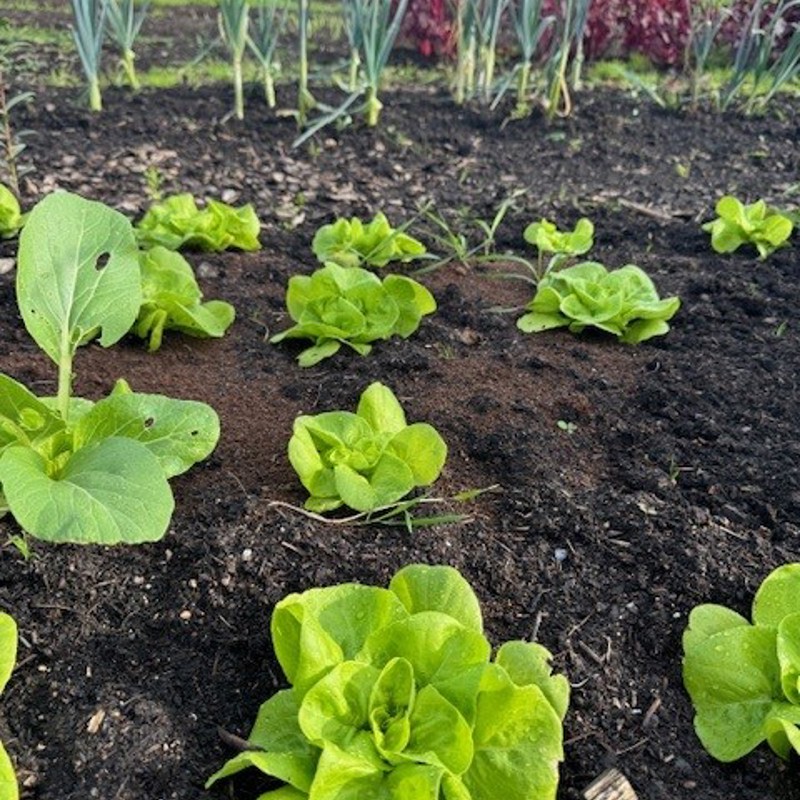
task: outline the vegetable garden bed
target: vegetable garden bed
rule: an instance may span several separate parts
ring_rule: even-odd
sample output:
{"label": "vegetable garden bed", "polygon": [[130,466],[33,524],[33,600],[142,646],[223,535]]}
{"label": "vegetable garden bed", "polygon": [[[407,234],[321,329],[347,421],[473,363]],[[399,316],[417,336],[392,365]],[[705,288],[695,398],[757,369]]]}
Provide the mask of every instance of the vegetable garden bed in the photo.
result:
{"label": "vegetable garden bed", "polygon": [[[770,118],[669,114],[622,93],[599,91],[581,96],[572,119],[547,125],[539,115],[501,127],[502,114],[454,107],[444,91],[387,91],[381,128],[322,134],[307,149],[289,149],[295,126],[252,103],[244,122],[222,121],[231,105],[227,86],[127,94],[107,91],[102,117],[74,108],[73,93],[46,89],[20,116],[36,168],[24,186],[29,202],[59,186],[139,216],[147,206],[145,170],[158,168],[165,191],[254,203],[264,226],[260,253],[189,254],[205,294],[233,303],[238,319],[225,339],[200,341],[168,333],[156,354],[131,337],[107,351],[93,344],[81,352],[76,394],[98,399],[122,376],[137,390],[210,403],[221,417],[222,437],[212,458],[172,482],[178,504],[168,536],[157,544],[109,549],[36,544],[28,562],[10,545],[0,552],[0,606],[15,616],[22,636],[18,667],[3,696],[0,737],[15,759],[25,798],[200,799],[204,781],[233,753],[216,728],[245,737],[261,702],[283,684],[268,637],[271,608],[289,592],[350,580],[384,585],[399,567],[412,562],[451,563],[471,582],[483,606],[490,642],[534,637],[556,654],[556,666],[573,684],[559,797],[574,798],[606,767],[617,766],[644,799],[800,797],[796,761],[784,766],[765,748],[732,765],[717,764],[703,751],[692,729],[692,708],[681,682],[681,635],[693,605],[715,601],[746,614],[755,589],[772,568],[800,557],[798,262],[796,247],[780,250],[763,263],[751,252],[717,256],[700,226],[725,192],[784,206],[795,203],[800,162],[797,101],[779,104]],[[597,227],[593,256],[610,266],[639,263],[666,294],[683,299],[668,335],[632,348],[604,336],[556,331],[527,336],[491,307],[521,307],[532,297],[529,284],[498,278],[515,264],[450,264],[420,277],[440,306],[411,339],[379,342],[367,359],[344,351],[308,370],[296,366],[302,344],[271,346],[267,338],[288,325],[283,296],[289,275],[313,269],[313,231],[334,218],[383,210],[393,222],[412,218],[423,201],[432,199],[439,214],[480,238],[463,216],[490,220],[502,202],[520,189],[498,231],[496,249],[531,256],[521,231],[543,215],[567,226],[588,215]],[[449,445],[449,459],[434,492],[442,497],[496,485],[469,504],[445,506],[471,518],[455,524],[416,529],[325,525],[270,502],[300,505],[306,496],[288,465],[286,447],[296,415],[350,407],[373,380],[391,386],[411,419],[433,423]],[[0,369],[43,395],[55,393],[52,366],[31,341],[17,313],[13,267],[0,275]],[[253,776],[215,787],[210,796],[254,798],[269,784]],[[19,531],[8,516],[0,522],[4,540]],[[13,259],[16,243],[2,242],[0,258]]]}

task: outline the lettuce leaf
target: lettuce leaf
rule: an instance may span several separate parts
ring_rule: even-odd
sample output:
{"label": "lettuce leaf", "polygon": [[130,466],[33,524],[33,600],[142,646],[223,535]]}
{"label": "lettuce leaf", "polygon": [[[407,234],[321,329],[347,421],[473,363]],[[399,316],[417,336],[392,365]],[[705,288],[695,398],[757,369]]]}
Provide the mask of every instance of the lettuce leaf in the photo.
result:
{"label": "lettuce leaf", "polygon": [[16,235],[23,226],[24,222],[24,218],[18,201],[15,195],[5,186],[0,183],[0,238],[10,238]]}
{"label": "lettuce leaf", "polygon": [[718,201],[715,208],[718,218],[702,225],[702,230],[711,233],[712,248],[719,253],[731,253],[744,244],[751,244],[756,248],[762,260],[780,247],[785,245],[792,233],[794,225],[791,218],[773,209],[769,209],[762,199],[746,206],[734,196],[726,195]]}

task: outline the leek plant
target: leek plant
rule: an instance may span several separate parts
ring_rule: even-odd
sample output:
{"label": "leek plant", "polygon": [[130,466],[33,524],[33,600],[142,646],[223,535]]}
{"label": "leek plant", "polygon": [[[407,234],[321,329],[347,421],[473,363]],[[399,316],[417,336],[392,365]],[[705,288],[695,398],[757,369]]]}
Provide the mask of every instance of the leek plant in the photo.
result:
{"label": "leek plant", "polygon": [[456,0],[456,26],[457,60],[454,96],[456,103],[460,105],[464,103],[467,97],[474,93],[475,85],[477,38],[477,6],[475,0]]}
{"label": "leek plant", "polygon": [[551,119],[555,116],[570,116],[572,104],[567,78],[570,55],[577,52],[584,36],[590,0],[561,0],[561,11],[558,21],[559,28],[554,39],[554,46],[546,67],[548,88],[547,93],[547,116]]}
{"label": "leek plant", "polygon": [[277,0],[260,0],[254,22],[251,27],[251,32],[247,38],[248,47],[259,63],[266,100],[269,108],[274,108],[276,104],[274,81],[275,75],[280,71],[280,66],[274,57],[278,41],[286,22],[286,12],[284,8],[279,14]]}
{"label": "leek plant", "polygon": [[70,0],[73,13],[74,25],[70,27],[88,84],[90,110],[97,112],[102,111],[102,99],[99,80],[102,47],[108,3],[104,0]]}
{"label": "leek plant", "polygon": [[381,79],[391,51],[397,37],[409,0],[398,0],[392,16],[392,0],[351,0],[361,32],[362,63],[366,88],[366,96],[364,112],[367,124],[372,127],[377,125],[382,105],[378,97]]}
{"label": "leek plant", "polygon": [[508,6],[510,0],[464,0],[464,2],[476,4],[473,13],[475,17],[480,67],[479,77],[480,89],[486,102],[490,101],[494,77],[496,58],[497,39],[501,27],[503,14]]}
{"label": "leek plant", "polygon": [[532,111],[529,97],[532,62],[543,37],[547,30],[554,22],[554,18],[550,16],[543,16],[543,0],[515,0],[513,18],[514,27],[520,49],[520,61],[517,67],[517,101],[514,116],[519,119],[528,116]]}
{"label": "leek plant", "polygon": [[151,0],[145,0],[137,11],[135,0],[106,0],[107,24],[109,34],[121,50],[121,63],[128,82],[134,90],[138,90],[140,85],[135,68],[135,61],[134,44],[140,30]]}
{"label": "leek plant", "polygon": [[345,31],[347,36],[350,53],[348,88],[350,92],[356,91],[358,84],[359,71],[361,63],[360,53],[363,46],[363,32],[357,8],[357,0],[342,0],[342,8]]}
{"label": "leek plant", "polygon": [[219,6],[219,20],[221,36],[228,48],[232,60],[235,98],[234,105],[234,112],[237,119],[242,120],[244,115],[242,64],[248,41],[249,13],[249,5],[248,0],[218,0]]}
{"label": "leek plant", "polygon": [[767,6],[766,0],[755,0],[736,48],[732,75],[720,94],[719,103],[720,110],[726,110],[749,84],[749,97],[744,103],[744,111],[748,114],[763,110],[779,90],[786,84],[800,75],[800,28],[795,28],[790,39],[779,56],[775,57],[776,46],[787,24],[786,18],[790,12],[800,6],[800,0],[780,0],[768,20],[764,19]]}
{"label": "leek plant", "polygon": [[298,98],[298,107],[297,111],[298,127],[304,128],[308,114],[316,105],[315,99],[308,88],[308,49],[309,27],[309,0],[298,0],[299,69]]}
{"label": "leek plant", "polygon": [[686,67],[690,77],[691,106],[696,108],[699,101],[701,86],[707,63],[720,30],[725,21],[730,15],[730,0],[698,0],[690,6],[689,31],[686,52]]}

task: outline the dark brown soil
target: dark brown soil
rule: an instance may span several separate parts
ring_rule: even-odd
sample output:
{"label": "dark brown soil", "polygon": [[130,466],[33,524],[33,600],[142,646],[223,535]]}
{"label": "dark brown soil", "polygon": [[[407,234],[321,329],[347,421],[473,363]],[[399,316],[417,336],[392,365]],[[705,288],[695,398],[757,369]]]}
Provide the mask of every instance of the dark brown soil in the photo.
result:
{"label": "dark brown soil", "polygon": [[[799,164],[797,103],[766,119],[667,114],[619,93],[579,96],[574,118],[549,126],[539,117],[501,127],[502,116],[455,107],[444,93],[412,91],[387,94],[384,118],[377,132],[355,127],[321,136],[307,149],[290,150],[294,123],[263,110],[254,91],[245,123],[223,122],[231,101],[227,87],[141,93],[107,92],[105,113],[94,118],[76,107],[74,94],[43,91],[20,123],[37,131],[26,153],[36,168],[24,185],[28,202],[59,186],[138,214],[147,206],[144,170],[157,167],[164,189],[254,203],[264,224],[261,253],[192,256],[207,295],[233,301],[239,317],[228,337],[215,342],[170,335],[157,355],[131,340],[106,351],[92,344],[77,358],[77,393],[97,398],[121,375],[137,389],[208,401],[219,411],[224,434],[212,458],[173,482],[178,505],[169,535],[157,545],[110,549],[36,545],[28,563],[9,545],[0,552],[0,606],[17,617],[22,637],[19,665],[3,699],[0,734],[18,767],[26,798],[46,800],[193,800],[204,796],[203,781],[230,754],[216,727],[245,736],[259,706],[283,681],[268,641],[270,609],[287,592],[348,580],[382,583],[408,562],[450,563],[464,572],[482,601],[492,642],[534,636],[553,651],[574,685],[559,798],[572,798],[610,764],[624,771],[643,800],[797,798],[800,778],[764,748],[734,765],[719,765],[704,753],[692,730],[692,709],[682,687],[680,639],[689,610],[698,602],[719,601],[745,613],[755,588],[774,566],[800,557],[798,259],[796,246],[760,262],[751,254],[718,257],[699,226],[725,191],[786,205],[796,198]],[[501,201],[522,189],[498,231],[497,248],[531,256],[520,235],[526,223],[545,215],[565,226],[588,214],[598,229],[594,256],[613,267],[633,261],[651,272],[663,295],[680,294],[683,305],[669,336],[632,348],[600,336],[524,335],[492,306],[521,306],[531,297],[529,285],[495,278],[516,265],[448,266],[425,277],[440,306],[411,339],[379,344],[368,359],[343,353],[308,371],[295,365],[296,347],[270,346],[265,337],[287,324],[282,298],[289,275],[315,267],[309,246],[316,227],[336,216],[385,210],[395,222],[408,219],[427,198],[455,225],[462,215],[491,219]],[[305,497],[284,455],[295,415],[352,406],[370,381],[385,381],[401,397],[410,418],[434,423],[449,443],[450,456],[436,493],[499,485],[470,506],[469,522],[418,530],[327,526],[269,505],[272,499],[300,505]],[[54,392],[54,368],[28,338],[16,311],[12,272],[0,276],[0,369],[43,394]],[[246,777],[211,795],[249,800],[266,784]],[[0,523],[3,539],[19,532],[8,517]],[[557,427],[558,420],[575,423],[572,435]]]}

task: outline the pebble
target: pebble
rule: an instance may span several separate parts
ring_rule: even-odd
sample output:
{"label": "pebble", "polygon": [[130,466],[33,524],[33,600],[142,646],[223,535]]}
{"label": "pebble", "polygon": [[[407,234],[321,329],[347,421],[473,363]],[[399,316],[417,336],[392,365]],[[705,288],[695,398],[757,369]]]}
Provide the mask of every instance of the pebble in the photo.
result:
{"label": "pebble", "polygon": [[10,273],[14,267],[15,263],[15,259],[11,258],[0,258],[0,275]]}

